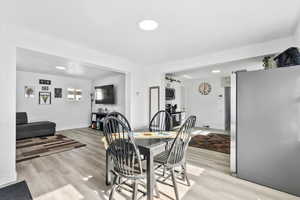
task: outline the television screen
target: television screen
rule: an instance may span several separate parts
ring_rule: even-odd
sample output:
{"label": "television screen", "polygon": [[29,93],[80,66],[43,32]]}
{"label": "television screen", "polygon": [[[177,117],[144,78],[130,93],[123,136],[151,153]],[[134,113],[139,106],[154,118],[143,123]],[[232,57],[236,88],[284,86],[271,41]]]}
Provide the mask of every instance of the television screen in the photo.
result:
{"label": "television screen", "polygon": [[115,100],[114,87],[113,85],[106,85],[104,86],[99,86],[95,87],[95,103],[98,104],[115,104]]}

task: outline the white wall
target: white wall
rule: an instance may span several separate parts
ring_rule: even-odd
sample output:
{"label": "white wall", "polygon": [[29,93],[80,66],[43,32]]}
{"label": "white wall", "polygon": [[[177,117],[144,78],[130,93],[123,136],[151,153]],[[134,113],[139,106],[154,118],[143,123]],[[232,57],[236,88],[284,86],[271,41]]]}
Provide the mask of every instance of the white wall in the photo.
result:
{"label": "white wall", "polygon": [[[208,125],[212,128],[223,129],[225,128],[224,121],[224,117],[225,113],[224,108],[224,89],[221,85],[221,80],[220,76],[215,78],[201,79],[184,81],[185,94],[186,102],[186,110],[188,115],[195,115],[197,118],[197,122],[196,126],[201,127],[204,125]],[[209,83],[212,87],[211,93],[208,95],[201,95],[198,89],[200,84],[204,81]],[[223,97],[219,97],[220,94]]]}
{"label": "white wall", "polygon": [[[55,122],[57,126],[57,130],[70,129],[75,128],[88,127],[90,124],[90,103],[91,81],[60,76],[51,75],[28,72],[17,71],[17,95],[16,108],[17,112],[27,112],[29,121],[51,121]],[[40,89],[39,79],[44,79],[51,80],[51,105],[39,105],[39,98],[38,93]],[[67,88],[71,88],[82,89],[82,100],[77,102],[78,101],[68,101],[66,98],[66,92]],[[35,86],[35,97],[31,99],[24,99],[24,86]],[[54,98],[54,88],[63,88],[63,98]]]}
{"label": "white wall", "polygon": [[106,108],[110,111],[115,111],[125,114],[125,89],[126,91],[125,82],[125,75],[121,75],[123,74],[115,76],[110,76],[98,79],[99,80],[94,80],[92,83],[92,91],[94,91],[94,88],[97,86],[110,85],[114,85],[115,95],[115,104],[113,105],[106,105],[96,104],[94,103],[93,107],[93,111],[98,111],[98,108]]}
{"label": "white wall", "polygon": [[15,153],[16,149],[15,142],[16,144],[15,126],[16,122],[15,115],[15,107],[16,101],[15,97],[16,81],[16,55],[14,43],[14,36],[9,26],[5,25],[0,22],[0,67],[1,71],[0,76],[0,89],[1,93],[0,104],[0,113],[1,111],[0,120],[0,185],[11,182],[16,180],[15,159],[16,154]]}
{"label": "white wall", "polygon": [[295,33],[295,39],[297,47],[300,48],[300,19]]}

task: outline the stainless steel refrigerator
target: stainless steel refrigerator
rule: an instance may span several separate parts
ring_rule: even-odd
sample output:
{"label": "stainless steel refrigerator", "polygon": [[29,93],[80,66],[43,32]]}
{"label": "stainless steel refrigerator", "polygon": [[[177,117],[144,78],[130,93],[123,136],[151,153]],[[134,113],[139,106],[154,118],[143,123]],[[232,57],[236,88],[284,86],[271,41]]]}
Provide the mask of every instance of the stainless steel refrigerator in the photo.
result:
{"label": "stainless steel refrigerator", "polygon": [[300,66],[267,70],[244,72],[237,72],[232,78],[232,94],[234,107],[232,111],[235,113],[232,117],[232,148],[231,163],[232,171],[236,173],[238,177],[247,180],[295,195],[300,196]]}

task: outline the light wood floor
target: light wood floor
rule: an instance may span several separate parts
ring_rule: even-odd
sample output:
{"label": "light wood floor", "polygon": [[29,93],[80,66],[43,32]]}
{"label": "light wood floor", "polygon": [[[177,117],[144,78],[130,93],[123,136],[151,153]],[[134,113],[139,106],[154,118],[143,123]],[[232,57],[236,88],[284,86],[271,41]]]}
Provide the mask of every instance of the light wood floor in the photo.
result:
{"label": "light wood floor", "polygon": [[[100,200],[108,199],[109,189],[105,184],[105,153],[103,145],[100,140],[101,138],[98,132],[88,129],[78,129],[58,132],[88,145],[85,147],[23,162],[17,164],[18,180],[26,180],[33,195],[36,200]],[[265,187],[232,177],[229,173],[229,156],[225,154],[190,147],[188,150],[188,171],[192,186],[188,187],[182,184],[179,184],[180,195],[182,199],[213,200],[300,200],[300,198]],[[161,195],[161,199],[172,199],[174,196],[173,188],[159,184],[159,188]],[[124,192],[122,194],[116,193],[115,199],[130,199],[130,195]]]}

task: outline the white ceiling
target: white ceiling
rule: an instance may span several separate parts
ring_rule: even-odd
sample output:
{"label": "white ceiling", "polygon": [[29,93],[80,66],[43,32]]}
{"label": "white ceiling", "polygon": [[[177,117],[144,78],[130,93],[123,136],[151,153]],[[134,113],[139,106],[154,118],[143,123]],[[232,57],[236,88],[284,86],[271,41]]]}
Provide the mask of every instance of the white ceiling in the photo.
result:
{"label": "white ceiling", "polygon": [[[27,0],[17,2],[17,24],[38,32],[45,33],[87,46],[109,54],[126,58],[134,62],[146,64],[155,64],[194,57],[206,53],[275,39],[292,35],[295,30],[300,10],[300,0],[228,0],[224,1],[216,0],[153,0],[149,1],[139,0],[122,1],[118,0],[37,0]],[[159,27],[156,31],[146,32],[138,29],[138,22],[144,19],[153,19],[159,23]]]}
{"label": "white ceiling", "polygon": [[[94,80],[107,76],[119,75],[120,73],[111,71],[104,67],[99,66],[91,64],[85,63],[60,57],[46,54],[42,53],[21,48],[17,48],[16,53],[16,60],[17,70],[31,72],[40,73],[70,77],[83,79]],[[66,67],[66,70],[60,70],[56,69],[56,66],[61,66]]]}
{"label": "white ceiling", "polygon": [[[175,76],[182,80],[197,79],[205,79],[215,77],[221,77],[230,76],[233,72],[243,70],[247,70],[249,71],[254,70],[258,70],[263,69],[263,57],[254,57],[256,58],[251,58],[247,59],[224,63],[220,64],[212,65],[204,67],[173,73],[170,75]],[[213,70],[219,70],[222,72],[218,73],[212,73]]]}

